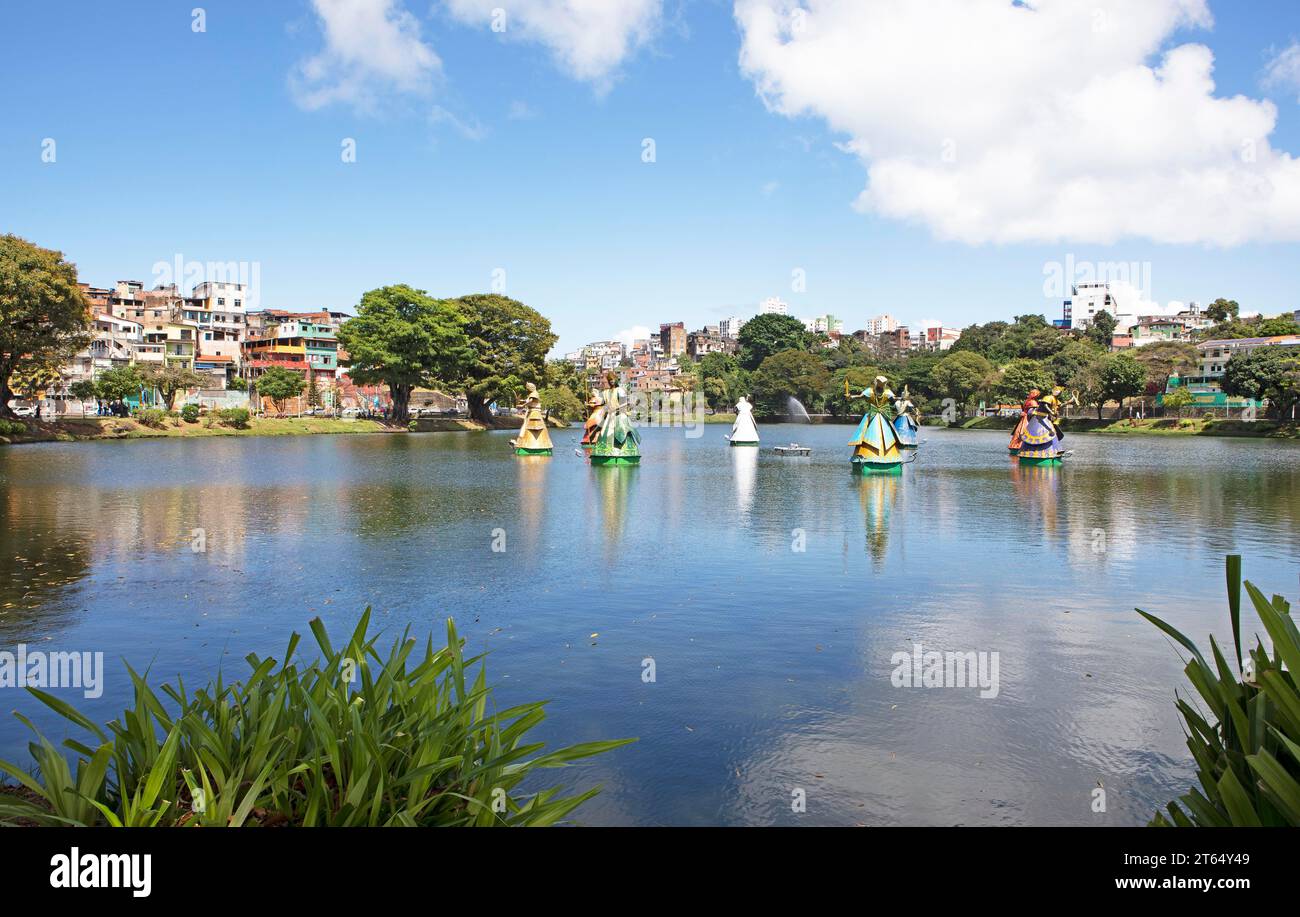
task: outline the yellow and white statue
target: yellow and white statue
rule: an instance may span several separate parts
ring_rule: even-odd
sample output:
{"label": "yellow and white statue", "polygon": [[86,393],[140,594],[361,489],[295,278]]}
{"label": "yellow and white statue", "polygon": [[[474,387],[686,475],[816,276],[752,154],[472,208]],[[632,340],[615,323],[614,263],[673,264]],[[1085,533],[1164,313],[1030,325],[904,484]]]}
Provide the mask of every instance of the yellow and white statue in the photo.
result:
{"label": "yellow and white statue", "polygon": [[525,411],[524,421],[518,437],[510,441],[515,450],[515,455],[538,455],[549,456],[553,454],[553,446],[550,438],[537,389],[533,383],[527,383],[527,392],[520,406]]}

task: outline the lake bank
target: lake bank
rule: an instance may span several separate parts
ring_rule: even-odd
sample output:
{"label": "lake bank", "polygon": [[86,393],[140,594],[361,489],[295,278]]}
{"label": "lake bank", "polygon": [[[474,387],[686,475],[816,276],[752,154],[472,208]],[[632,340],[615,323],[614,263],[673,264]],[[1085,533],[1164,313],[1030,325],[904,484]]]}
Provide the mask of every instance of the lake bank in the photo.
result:
{"label": "lake bank", "polygon": [[[0,444],[13,445],[35,443],[138,439],[229,437],[427,432],[481,432],[491,429],[516,429],[521,421],[515,417],[500,417],[490,426],[465,418],[437,417],[417,418],[415,431],[404,425],[387,424],[382,421],[359,418],[302,417],[276,418],[251,418],[245,426],[235,427],[213,422],[210,426],[207,417],[195,423],[188,423],[178,418],[168,418],[161,427],[148,426],[133,418],[88,417],[48,422],[25,422],[26,433],[0,434]],[[552,420],[552,426],[564,423]]]}

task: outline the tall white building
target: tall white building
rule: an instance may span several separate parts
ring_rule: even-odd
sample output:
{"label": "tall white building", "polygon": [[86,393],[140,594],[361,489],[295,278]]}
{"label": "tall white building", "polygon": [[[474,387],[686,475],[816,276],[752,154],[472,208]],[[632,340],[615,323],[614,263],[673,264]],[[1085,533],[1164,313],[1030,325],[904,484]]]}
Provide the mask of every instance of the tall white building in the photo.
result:
{"label": "tall white building", "polygon": [[867,321],[865,329],[869,335],[876,335],[895,331],[900,327],[900,323],[893,317],[887,314],[882,314]]}
{"label": "tall white building", "polygon": [[1066,299],[1063,304],[1063,315],[1064,323],[1067,328],[1087,328],[1098,312],[1105,311],[1117,320],[1116,333],[1125,333],[1137,320],[1137,316],[1115,296],[1107,282],[1084,282],[1073,285],[1070,299]]}
{"label": "tall white building", "polygon": [[747,320],[736,316],[732,316],[721,320],[719,323],[719,332],[723,337],[732,339],[737,338],[741,329]]}
{"label": "tall white building", "polygon": [[759,314],[771,314],[788,315],[788,304],[777,297],[769,297],[761,302],[759,308]]}

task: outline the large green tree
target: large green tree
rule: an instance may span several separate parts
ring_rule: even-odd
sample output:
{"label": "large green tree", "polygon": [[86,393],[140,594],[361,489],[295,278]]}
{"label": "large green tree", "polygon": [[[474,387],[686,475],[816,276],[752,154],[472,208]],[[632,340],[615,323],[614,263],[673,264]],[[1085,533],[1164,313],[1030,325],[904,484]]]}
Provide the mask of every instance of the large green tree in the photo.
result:
{"label": "large green tree", "polygon": [[433,387],[461,378],[471,358],[466,318],[456,301],[435,299],[425,292],[406,285],[392,285],[369,291],[363,295],[356,316],[344,322],[338,330],[339,345],[347,352],[347,372],[352,381],[362,385],[386,384],[392,399],[394,423],[406,423],[409,419],[410,396],[415,387]]}
{"label": "large green tree", "polygon": [[769,415],[787,412],[786,400],[792,396],[805,405],[805,409],[816,409],[815,404],[821,394],[829,384],[831,375],[820,359],[807,351],[795,350],[786,350],[765,358],[754,375],[753,381],[758,408],[761,414]]}
{"label": "large green tree", "polygon": [[1053,373],[1044,363],[1033,359],[1021,358],[1012,361],[1003,368],[996,384],[994,393],[1000,402],[1015,403],[1023,402],[1030,389],[1036,389],[1045,394],[1050,391],[1054,383]]}
{"label": "large green tree", "polygon": [[59,252],[42,248],[14,235],[0,235],[0,417],[14,417],[9,401],[15,396],[9,380],[25,366],[36,367],[61,363],[87,343],[89,323],[87,302],[77,285],[76,267]]}
{"label": "large green tree", "polygon": [[988,385],[995,370],[991,363],[980,354],[970,351],[957,351],[954,345],[953,350],[933,367],[931,376],[934,389],[942,397],[952,398],[963,413],[967,403],[975,393]]}
{"label": "large green tree", "polygon": [[755,317],[746,322],[739,332],[739,363],[743,369],[754,371],[769,357],[787,350],[805,350],[808,344],[809,336],[802,322],[792,316],[769,313]]}
{"label": "large green tree", "polygon": [[500,294],[471,294],[455,300],[466,321],[466,332],[469,342],[469,357],[460,375],[472,419],[486,423],[491,421],[490,403],[503,397],[514,398],[527,382],[539,382],[544,380],[546,355],[558,338],[552,331],[549,320],[527,305]]}
{"label": "large green tree", "polygon": [[1300,397],[1300,348],[1268,346],[1232,356],[1224,368],[1222,387],[1224,392],[1231,395],[1269,401],[1271,414],[1287,419]]}
{"label": "large green tree", "polygon": [[122,401],[131,395],[139,395],[142,387],[145,383],[142,374],[136,365],[113,367],[102,372],[95,381],[95,386],[99,396],[110,403]]}
{"label": "large green tree", "polygon": [[1213,301],[1205,310],[1206,317],[1217,323],[1231,322],[1236,320],[1240,311],[1239,302],[1220,297]]}
{"label": "large green tree", "polygon": [[258,397],[269,397],[275,404],[279,413],[284,413],[285,402],[290,398],[296,397],[302,393],[307,384],[303,376],[291,369],[280,366],[272,366],[265,369],[255,380]]}
{"label": "large green tree", "polygon": [[1147,379],[1147,369],[1128,351],[1109,355],[1101,361],[1100,373],[1102,401],[1117,401],[1122,409],[1125,399],[1144,393]]}
{"label": "large green tree", "polygon": [[146,384],[151,385],[158,391],[169,410],[173,410],[177,395],[190,389],[200,388],[207,378],[183,366],[168,365],[151,369],[144,374]]}

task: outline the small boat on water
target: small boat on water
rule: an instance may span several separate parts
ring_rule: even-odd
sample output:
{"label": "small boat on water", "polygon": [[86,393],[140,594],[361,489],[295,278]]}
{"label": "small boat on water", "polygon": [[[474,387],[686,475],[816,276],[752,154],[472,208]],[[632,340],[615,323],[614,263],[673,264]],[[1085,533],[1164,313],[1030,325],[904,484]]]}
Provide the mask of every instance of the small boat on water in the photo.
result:
{"label": "small boat on water", "polygon": [[809,456],[811,453],[811,447],[802,446],[796,443],[791,443],[788,445],[774,447],[774,452],[779,455],[788,456]]}

